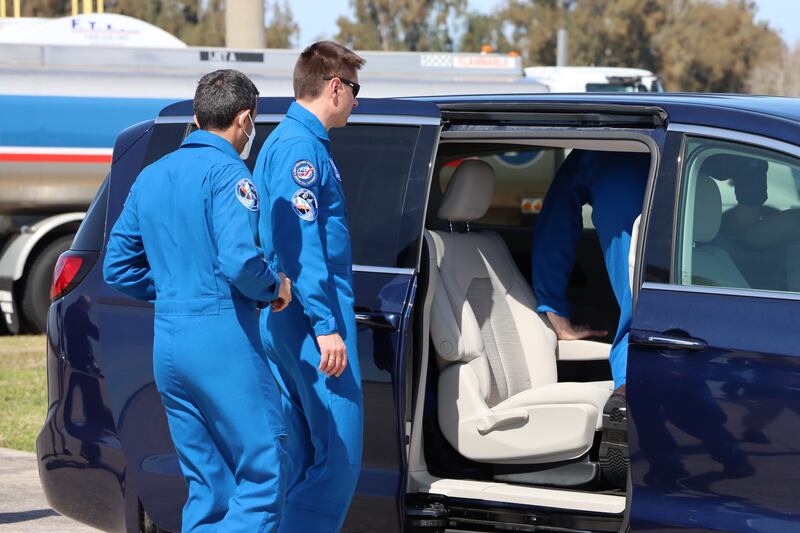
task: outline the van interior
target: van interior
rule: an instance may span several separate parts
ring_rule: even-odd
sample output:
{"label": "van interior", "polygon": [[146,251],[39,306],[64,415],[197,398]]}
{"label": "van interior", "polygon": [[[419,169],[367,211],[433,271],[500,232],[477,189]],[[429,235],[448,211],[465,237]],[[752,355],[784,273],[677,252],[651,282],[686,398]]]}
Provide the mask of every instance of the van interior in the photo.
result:
{"label": "van interior", "polygon": [[559,342],[545,317],[537,313],[531,282],[531,257],[533,230],[547,191],[562,162],[572,149],[652,153],[652,145],[635,138],[508,138],[492,138],[488,131],[485,138],[441,138],[430,189],[414,321],[413,363],[408,369],[409,476],[407,483],[409,517],[415,526],[485,530],[510,526],[519,531],[547,529],[617,531],[625,526],[627,457],[609,457],[602,448],[603,409],[613,389],[608,357],[619,315],[588,206],[583,209],[583,232],[569,286],[573,322],[609,332],[605,338]]}

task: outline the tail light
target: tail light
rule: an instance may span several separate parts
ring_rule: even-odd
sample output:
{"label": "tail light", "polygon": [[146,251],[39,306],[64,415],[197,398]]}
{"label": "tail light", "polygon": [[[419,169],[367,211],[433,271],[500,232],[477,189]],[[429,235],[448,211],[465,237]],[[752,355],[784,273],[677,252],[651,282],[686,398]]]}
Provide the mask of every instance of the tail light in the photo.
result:
{"label": "tail light", "polygon": [[76,287],[89,271],[93,265],[98,255],[96,252],[88,252],[68,250],[59,256],[54,269],[54,273],[50,293],[51,301],[66,294]]}

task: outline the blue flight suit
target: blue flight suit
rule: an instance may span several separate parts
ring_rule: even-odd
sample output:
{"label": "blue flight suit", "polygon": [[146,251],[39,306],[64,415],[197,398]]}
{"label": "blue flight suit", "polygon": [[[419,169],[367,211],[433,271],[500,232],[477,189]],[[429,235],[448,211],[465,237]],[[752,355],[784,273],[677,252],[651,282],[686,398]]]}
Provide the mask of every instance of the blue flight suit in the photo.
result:
{"label": "blue flight suit", "polygon": [[[284,404],[291,454],[287,486],[287,499],[279,530],[287,532],[331,532],[340,530],[354,492],[361,464],[363,424],[363,406],[353,296],[351,246],[341,177],[331,155],[329,137],[321,122],[298,103],[293,103],[284,119],[264,143],[254,169],[254,181],[263,201],[263,215],[259,221],[259,233],[265,256],[293,281],[294,298],[288,308],[279,314],[263,314],[261,320],[263,340],[275,374],[285,389]],[[348,364],[341,377],[327,377],[319,370],[320,352],[315,337],[336,332],[340,334],[347,348]]]}
{"label": "blue flight suit", "polygon": [[641,211],[650,165],[650,154],[572,150],[558,171],[544,201],[535,225],[532,258],[534,289],[539,313],[550,311],[565,317],[570,317],[570,306],[566,296],[569,278],[574,266],[577,245],[582,233],[582,205],[589,203],[592,207],[592,220],[598,235],[613,291],[620,308],[620,317],[609,357],[615,388],[626,382],[628,340],[632,311],[632,298],[629,281],[628,262],[633,223]]}
{"label": "blue flight suit", "polygon": [[123,211],[110,234],[103,272],[108,285],[134,298],[155,302],[153,362],[155,378],[189,492],[182,516],[182,531],[275,531],[285,495],[285,430],[279,389],[270,371],[259,336],[256,302],[276,299],[281,281],[265,260],[256,244],[259,200],[249,172],[231,144],[220,136],[200,130],[189,135],[179,149],[145,168],[134,182]]}

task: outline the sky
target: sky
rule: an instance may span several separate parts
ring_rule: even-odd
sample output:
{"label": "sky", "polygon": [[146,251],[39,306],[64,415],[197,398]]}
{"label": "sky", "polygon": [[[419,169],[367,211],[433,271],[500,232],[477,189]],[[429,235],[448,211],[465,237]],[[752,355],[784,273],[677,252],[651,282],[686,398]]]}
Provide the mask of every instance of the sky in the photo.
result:
{"label": "sky", "polygon": [[[308,45],[322,37],[327,38],[333,37],[337,31],[336,21],[339,16],[350,14],[349,0],[324,0],[326,7],[320,10],[320,0],[291,0],[291,7],[294,15],[300,27],[300,48]],[[757,18],[768,22],[784,39],[792,47],[800,38],[800,0],[756,0],[758,11]],[[499,0],[469,0],[469,9],[481,12],[489,12],[503,1]]]}

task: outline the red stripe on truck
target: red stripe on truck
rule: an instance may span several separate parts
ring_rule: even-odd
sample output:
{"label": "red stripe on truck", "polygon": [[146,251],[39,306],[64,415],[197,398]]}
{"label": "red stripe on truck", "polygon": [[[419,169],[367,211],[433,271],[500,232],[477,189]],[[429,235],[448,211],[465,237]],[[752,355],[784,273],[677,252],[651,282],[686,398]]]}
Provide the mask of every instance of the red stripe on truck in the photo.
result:
{"label": "red stripe on truck", "polygon": [[81,163],[112,164],[112,154],[71,154],[25,153],[0,153],[0,162],[44,163]]}

